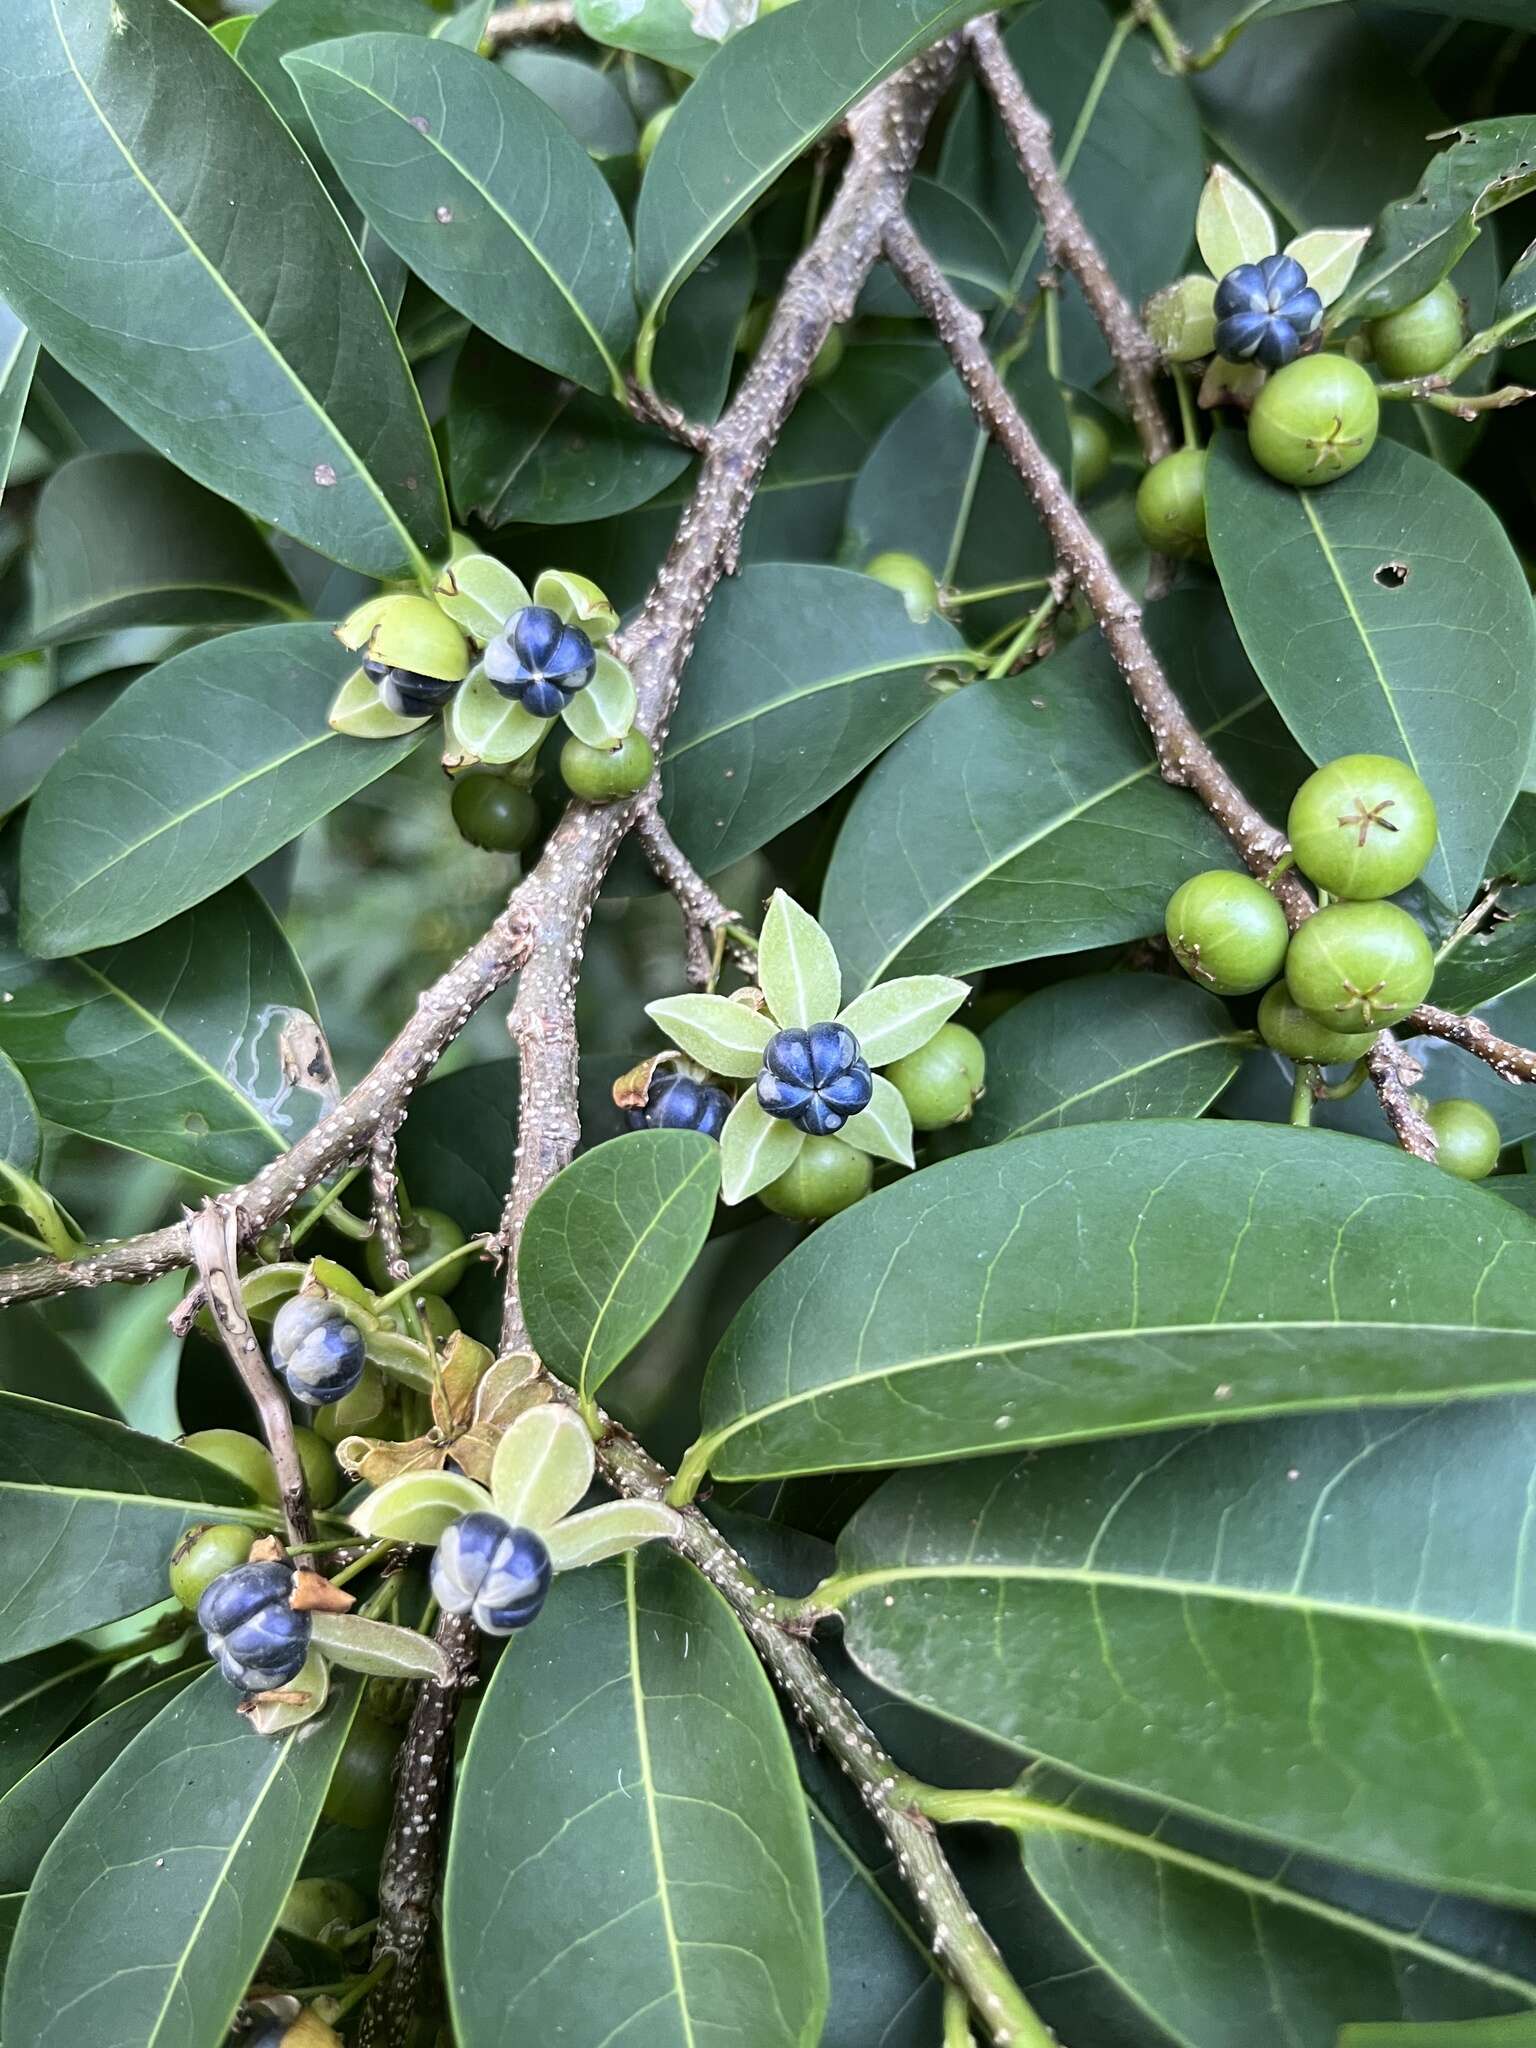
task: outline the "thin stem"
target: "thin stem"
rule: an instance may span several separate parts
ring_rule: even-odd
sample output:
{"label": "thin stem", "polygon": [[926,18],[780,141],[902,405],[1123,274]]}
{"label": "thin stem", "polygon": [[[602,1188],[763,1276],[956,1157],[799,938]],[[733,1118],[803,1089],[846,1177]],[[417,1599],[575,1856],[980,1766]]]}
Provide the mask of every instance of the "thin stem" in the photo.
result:
{"label": "thin stem", "polygon": [[351,1562],[331,1576],[330,1583],[333,1587],[340,1587],[383,1559],[391,1550],[400,1547],[396,1543],[386,1540],[373,1545],[364,1551]]}
{"label": "thin stem", "polygon": [[389,1292],[377,1298],[374,1305],[377,1312],[386,1310],[408,1297],[431,1291],[427,1283],[439,1273],[462,1262],[476,1249],[484,1249],[490,1240],[486,1234],[467,1239],[464,1244],[454,1248],[411,1275]]}
{"label": "thin stem", "polygon": [[1190,53],[1177,34],[1157,0],[1136,0],[1133,12],[1136,20],[1151,32],[1167,65],[1177,76],[1188,67]]}
{"label": "thin stem", "polygon": [[1317,1090],[1319,1098],[1329,1100],[1344,1100],[1355,1094],[1369,1077],[1369,1062],[1363,1057],[1353,1065],[1344,1079],[1334,1084],[1321,1083]]}
{"label": "thin stem", "polygon": [[943,2009],[943,2048],[974,2048],[974,2039],[970,2026],[970,2010],[968,2000],[956,1985],[950,1984],[945,1987]]}
{"label": "thin stem", "polygon": [[1291,1126],[1303,1128],[1310,1126],[1320,1077],[1320,1070],[1313,1061],[1300,1061],[1296,1063],[1289,1117]]}
{"label": "thin stem", "polygon": [[1054,580],[1049,576],[1034,576],[1015,581],[993,585],[971,590],[944,592],[943,604],[946,610],[961,609],[968,605],[1012,596],[1038,589],[1050,588]]}
{"label": "thin stem", "polygon": [[290,1232],[290,1244],[296,1248],[308,1234],[327,1214],[356,1179],[361,1168],[354,1165],[337,1178],[300,1217]]}
{"label": "thin stem", "polygon": [[1059,611],[1063,600],[1054,587],[1039,606],[1027,617],[1004,649],[990,664],[985,673],[988,680],[1007,675],[1034,645],[1040,634]]}
{"label": "thin stem", "polygon": [[1183,438],[1184,448],[1197,448],[1201,445],[1199,425],[1189,379],[1181,365],[1175,364],[1171,366],[1171,375],[1176,394]]}
{"label": "thin stem", "polygon": [[337,2000],[332,2019],[339,2020],[363,2001],[375,1988],[383,1983],[396,1966],[396,1957],[387,1951],[376,1960],[365,1975],[355,1980],[349,1990]]}

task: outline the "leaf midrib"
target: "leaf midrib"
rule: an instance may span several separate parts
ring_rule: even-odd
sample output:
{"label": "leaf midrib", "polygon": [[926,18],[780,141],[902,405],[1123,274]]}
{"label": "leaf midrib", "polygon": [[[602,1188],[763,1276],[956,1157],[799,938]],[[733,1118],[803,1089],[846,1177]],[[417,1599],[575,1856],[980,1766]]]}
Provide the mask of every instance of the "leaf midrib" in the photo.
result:
{"label": "leaf midrib", "polygon": [[618,1268],[608,1289],[597,1306],[597,1311],[580,1363],[579,1383],[582,1396],[596,1392],[596,1386],[588,1389],[588,1370],[597,1341],[618,1291],[645,1245],[658,1228],[667,1212],[688,1190],[699,1176],[718,1164],[718,1152],[714,1150],[697,1160],[649,1217],[642,1232],[632,1240],[630,1249]]}
{"label": "leaf midrib", "polygon": [[1238,1051],[1251,1045],[1251,1034],[1235,1031],[1199,1040],[1184,1042],[1137,1064],[1123,1067],[1091,1086],[1060,1098],[1052,1109],[1011,1128],[1002,1137],[1007,1142],[1043,1128],[1052,1129],[1062,1127],[1052,1120],[1067,1108],[1090,1100],[1095,1096],[1148,1073],[1165,1064],[1188,1058],[1196,1053],[1221,1047],[1230,1047]]}
{"label": "leaf midrib", "polygon": [[645,1796],[647,1822],[667,1949],[686,2048],[695,2048],[695,2037],[670,1897],[670,1888],[660,1830],[645,1702],[640,1672],[636,1554],[632,1548],[625,1556],[626,1602],[629,1676],[640,1772]]}
{"label": "leaf midrib", "polygon": [[778,712],[788,710],[829,691],[873,681],[887,675],[898,675],[912,670],[967,663],[978,666],[980,658],[964,646],[948,650],[935,650],[905,658],[879,662],[871,667],[843,672],[750,707],[741,713],[678,743],[669,749],[667,758],[670,766],[693,749]]}

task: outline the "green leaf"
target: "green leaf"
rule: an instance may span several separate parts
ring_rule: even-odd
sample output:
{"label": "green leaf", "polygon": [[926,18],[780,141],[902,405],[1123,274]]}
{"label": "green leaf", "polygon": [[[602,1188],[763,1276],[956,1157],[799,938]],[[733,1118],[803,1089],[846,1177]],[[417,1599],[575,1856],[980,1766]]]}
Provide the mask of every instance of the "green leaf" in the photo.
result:
{"label": "green leaf", "polygon": [[838,1137],[854,1149],[910,1168],[914,1164],[912,1121],[904,1099],[894,1085],[881,1075],[874,1075],[872,1099],[868,1107],[848,1120]]}
{"label": "green leaf", "polygon": [[23,1076],[11,1059],[0,1048],[0,1166],[9,1166],[28,1176],[35,1175],[41,1148],[41,1132],[36,1107]]}
{"label": "green leaf", "polygon": [[468,0],[458,11],[441,18],[431,32],[433,36],[478,52],[485,36],[494,0]]}
{"label": "green leaf", "polygon": [[[1161,782],[1142,722],[1097,635],[1082,636],[1021,678],[973,683],[944,701],[888,751],[864,782],[843,822],[821,897],[822,919],[843,961],[848,987],[867,987],[897,972],[961,972],[1124,941],[1161,929],[1167,898],[1184,878],[1235,858],[1200,805]],[[1224,609],[1208,593],[1191,590],[1148,609],[1147,629],[1192,717],[1257,803],[1277,795],[1280,814],[1305,771],[1245,661]]]}
{"label": "green leaf", "polygon": [[579,58],[555,51],[514,45],[498,54],[496,63],[549,107],[587,153],[600,162],[634,155],[639,140],[635,116],[623,92],[607,72]]}
{"label": "green leaf", "polygon": [[631,51],[692,75],[719,49],[719,43],[698,34],[693,26],[694,9],[689,0],[576,0],[576,23],[582,34],[595,42]]}
{"label": "green leaf", "polygon": [[1286,245],[1286,252],[1306,270],[1308,283],[1317,291],[1325,307],[1333,304],[1342,294],[1357,267],[1370,230],[1362,229],[1316,229],[1296,237]]}
{"label": "green leaf", "polygon": [[180,1535],[196,1521],[236,1521],[269,1527],[273,1519],[243,1484],[201,1458],[110,1421],[9,1393],[0,1393],[0,1501],[5,1517],[8,1571],[0,1603],[0,1657],[13,1658],[154,1605],[166,1596],[168,1559]]}
{"label": "green leaf", "polygon": [[680,101],[647,168],[636,215],[636,284],[647,327],[655,328],[679,284],[788,165],[883,79],[981,9],[976,0],[796,0],[796,4],[731,37]]}
{"label": "green leaf", "polygon": [[222,48],[232,56],[238,56],[240,48],[251,26],[257,18],[254,14],[233,15],[209,24],[209,32]]}
{"label": "green leaf", "polygon": [[1471,901],[1482,879],[1491,843],[1522,782],[1536,727],[1536,614],[1515,552],[1485,502],[1438,464],[1399,445],[1382,442],[1364,465],[1324,489],[1294,490],[1262,474],[1237,435],[1222,435],[1206,467],[1207,524],[1213,556],[1244,647],[1283,719],[1314,761],[1371,751],[1407,760],[1427,783],[1438,807],[1441,838],[1424,877],[1429,890],[1454,914]]}
{"label": "green leaf", "polygon": [[121,692],[130,678],[114,672],[71,686],[48,698],[6,730],[4,756],[0,761],[0,819],[4,819],[30,799],[58,758]]}
{"label": "green leaf", "polygon": [[1338,2048],[1531,2048],[1536,2041],[1536,2015],[1519,2015],[1467,2022],[1434,2022],[1404,2025],[1353,2025],[1344,2027],[1338,2035]]}
{"label": "green leaf", "polygon": [[804,1028],[834,1019],[841,1004],[841,976],[835,951],[818,922],[781,889],[774,892],[763,923],[759,943],[759,981],[774,1023],[782,1027]]}
{"label": "green leaf", "polygon": [[1,177],[0,288],[49,353],[183,471],[333,559],[382,578],[417,572],[448,537],[441,481],[423,410],[374,284],[312,170],[259,91],[197,21],[167,0],[18,0],[7,26],[8,70],[0,84],[0,127],[11,139]]}
{"label": "green leaf", "polygon": [[1509,329],[1504,338],[1504,346],[1513,346],[1531,339],[1533,330],[1530,316],[1536,312],[1536,243],[1531,243],[1509,271],[1500,288],[1495,310],[1499,321],[1511,320],[1518,322]]}
{"label": "green leaf", "polygon": [[856,1035],[865,1058],[873,1067],[885,1066],[924,1046],[971,993],[967,985],[944,975],[899,977],[855,998],[837,1019]]}
{"label": "green leaf", "polygon": [[1217,164],[1210,172],[1198,205],[1195,231],[1200,253],[1213,277],[1218,280],[1239,264],[1255,264],[1278,248],[1273,220],[1257,195],[1225,165]]}
{"label": "green leaf", "polygon": [[356,661],[319,624],[252,628],[191,649],[140,678],[100,717],[46,777],[28,812],[21,857],[22,940],[32,954],[51,959],[134,937],[215,893],[387,771],[415,747],[414,737],[370,745],[340,738],[326,724],[331,698]]}
{"label": "green leaf", "polygon": [[458,1785],[442,1916],[454,2030],[462,2048],[639,2030],[655,2048],[676,2048],[749,2030],[753,2048],[800,2048],[818,2038],[827,1997],[813,1852],[786,1731],[769,1682],[724,1600],[687,1564],[661,1550],[558,1579],[539,1623],[496,1668],[478,1713]]}
{"label": "green leaf", "polygon": [[153,455],[129,452],[81,456],[55,473],[42,492],[36,515],[34,609],[24,637],[30,646],[47,646],[138,623],[228,626],[302,612],[293,585],[246,517]]}
{"label": "green leaf", "polygon": [[[1151,1122],[1050,1131],[930,1168],[832,1219],[760,1286],[718,1346],[705,1381],[701,1446],[718,1478],[745,1478],[895,1464],[1352,1401],[1389,1403],[1526,1388],[1532,1373],[1530,1274],[1536,1269],[1536,1228],[1483,1193],[1369,1140],[1260,1125]],[[913,1436],[912,1403],[926,1401],[923,1431]]]}
{"label": "green leaf", "polygon": [[12,1305],[0,1319],[0,1390],[91,1413],[113,1421],[121,1419],[113,1397],[64,1339],[52,1329],[40,1308],[26,1303]]}
{"label": "green leaf", "polygon": [[102,1680],[101,1658],[85,1644],[64,1641],[37,1654],[5,1663],[0,1672],[0,1793],[7,1793],[30,1771],[75,1718]]}
{"label": "green leaf", "polygon": [[20,1066],[44,1115],[54,1123],[225,1185],[249,1178],[311,1125],[336,1096],[335,1080],[315,1021],[316,999],[272,911],[250,884],[242,882],[137,940],[40,970],[0,1007],[0,1049]]}
{"label": "green leaf", "polygon": [[525,1226],[518,1254],[519,1281],[529,1333],[542,1360],[590,1400],[662,1315],[691,1268],[711,1227],[720,1186],[720,1153],[717,1141],[692,1131],[647,1130],[631,1133],[594,1148],[560,1173],[533,1205]]}
{"label": "green leaf", "polygon": [[619,366],[633,336],[629,237],[616,201],[585,150],[537,95],[498,67],[446,42],[395,34],[350,36],[295,53],[285,60],[332,161],[370,223],[418,276],[477,326],[508,348],[595,391],[623,389]]}
{"label": "green leaf", "polygon": [[272,0],[258,15],[239,52],[240,65],[258,85],[311,158],[323,161],[323,147],[297,86],[286,68],[287,56],[335,37],[379,31],[399,31],[427,35],[448,27],[418,0]]}
{"label": "green leaf", "polygon": [[980,1146],[1068,1125],[1147,1117],[1197,1117],[1234,1076],[1250,1035],[1237,1026],[1225,1004],[1191,982],[1152,975],[1119,973],[1072,979],[1038,991],[1005,1013],[984,1033],[988,1078],[967,1133]]}
{"label": "green leaf", "polygon": [[497,1446],[491,1469],[491,1496],[497,1513],[511,1525],[530,1527],[540,1532],[553,1529],[580,1501],[592,1484],[595,1470],[595,1443],[585,1421],[562,1402],[552,1401],[518,1415]]}
{"label": "green leaf", "polygon": [[489,1501],[485,1489],[461,1474],[442,1471],[409,1472],[373,1490],[349,1512],[352,1525],[366,1536],[434,1547],[447,1527],[465,1515],[486,1510]]}
{"label": "green leaf", "polygon": [[898,593],[869,579],[832,566],[769,563],[751,567],[722,586],[699,633],[663,763],[664,814],[680,845],[703,872],[714,873],[776,836],[835,794],[938,701],[930,680],[936,669],[965,661],[964,641],[937,613],[921,625],[913,624]]}
{"label": "green leaf", "polygon": [[716,996],[691,994],[656,1001],[646,1006],[646,1013],[679,1048],[720,1076],[738,1079],[754,1079],[761,1067],[763,1052],[776,1030],[774,1019],[741,1003]]}
{"label": "green leaf", "polygon": [[1521,1583],[1520,1542],[1536,1455],[1529,1408],[1506,1400],[1392,1414],[1364,1412],[1091,1446],[1044,1457],[902,1476],[883,1487],[844,1530],[835,1585],[851,1654],[881,1685],[1018,1748],[1208,1817],[1391,1876],[1529,1903],[1536,1893],[1523,1843],[1518,1707],[1536,1642]]}
{"label": "green leaf", "polygon": [[448,751],[493,764],[506,764],[522,759],[537,747],[550,730],[554,720],[535,717],[518,701],[500,694],[488,680],[483,665],[478,663],[450,703],[443,725]]}
{"label": "green leaf", "polygon": [[605,649],[597,650],[596,669],[590,683],[573,695],[561,713],[569,730],[590,747],[607,747],[624,738],[633,727],[636,711],[636,692],[629,668]]}
{"label": "green leaf", "polygon": [[671,1538],[681,1533],[684,1524],[675,1511],[658,1502],[643,1500],[610,1501],[583,1512],[567,1516],[544,1534],[555,1572],[567,1571],[601,1562],[650,1541]]}
{"label": "green leaf", "polygon": [[383,1623],[355,1613],[332,1614],[321,1611],[311,1617],[313,1648],[332,1662],[357,1673],[378,1677],[447,1683],[450,1673],[446,1655],[432,1639],[412,1629]]}
{"label": "green leaf", "polygon": [[728,1205],[735,1205],[762,1189],[790,1168],[802,1148],[805,1136],[787,1120],[770,1117],[760,1106],[754,1089],[748,1089],[738,1100],[727,1119],[720,1140],[722,1180],[721,1199]]}
{"label": "green leaf", "polygon": [[11,468],[31,387],[38,351],[38,342],[9,306],[0,301],[0,495]]}
{"label": "green leaf", "polygon": [[196,1674],[186,1670],[161,1679],[95,1717],[21,1777],[0,1802],[0,1892],[27,1889],[47,1849],[80,1801],[132,1740]]}
{"label": "green leaf", "polygon": [[44,1859],[21,1919],[6,1978],[3,2017],[6,2036],[45,2048],[173,2048],[222,2040],[261,1958],[316,1822],[360,1695],[356,1683],[334,1688],[325,1714],[301,1729],[264,1739],[235,1712],[235,1694],[212,1670],[178,1697],[141,1733],[82,1801]]}

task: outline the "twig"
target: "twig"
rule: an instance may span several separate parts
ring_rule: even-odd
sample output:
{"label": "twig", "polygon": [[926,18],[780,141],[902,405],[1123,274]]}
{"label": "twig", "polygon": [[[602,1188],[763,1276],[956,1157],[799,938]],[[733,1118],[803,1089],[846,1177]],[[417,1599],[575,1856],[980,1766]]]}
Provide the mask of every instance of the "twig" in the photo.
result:
{"label": "twig", "polygon": [[486,30],[487,40],[495,47],[518,41],[552,37],[572,32],[576,27],[574,0],[523,0],[523,4],[511,5],[500,9],[490,15]]}
{"label": "twig", "polygon": [[685,414],[652,386],[643,385],[633,376],[625,381],[630,410],[641,423],[656,426],[681,445],[701,454],[707,452],[712,429],[706,425],[689,420]]}
{"label": "twig", "polygon": [[714,985],[721,947],[746,971],[754,970],[756,950],[735,934],[742,922],[737,912],[728,907],[686,858],[651,801],[640,811],[633,833],[652,870],[677,901],[684,920],[688,972],[691,983],[700,989]]}
{"label": "twig", "polygon": [[1513,1085],[1536,1083],[1536,1053],[1498,1036],[1481,1019],[1461,1015],[1430,1004],[1424,1004],[1405,1021],[1418,1031],[1453,1043],[1487,1063],[1507,1082]]}
{"label": "twig", "polygon": [[966,35],[976,66],[1010,141],[1040,217],[1046,251],[1052,263],[1076,278],[1110,352],[1119,385],[1149,464],[1172,452],[1173,439],[1154,385],[1160,356],[1115,280],[1067,188],[1052,154],[1050,126],[1029,96],[999,34],[995,15],[973,21]]}
{"label": "twig", "polygon": [[1389,1030],[1382,1032],[1367,1056],[1367,1066],[1386,1117],[1401,1147],[1415,1156],[1433,1163],[1438,1150],[1435,1134],[1411,1093],[1423,1076],[1422,1066]]}
{"label": "twig", "polygon": [[314,1535],[313,1522],[286,1397],[264,1357],[245,1306],[236,1264],[238,1249],[236,1219],[226,1197],[207,1201],[188,1221],[191,1249],[219,1338],[255,1404],[276,1473],[289,1540],[294,1545],[310,1544]]}
{"label": "twig", "polygon": [[370,1148],[370,1186],[375,1229],[389,1279],[398,1287],[410,1280],[410,1266],[403,1253],[397,1194],[396,1139],[402,1111],[383,1122],[375,1133]]}
{"label": "twig", "polygon": [[395,1965],[367,2001],[359,2025],[356,2048],[404,2048],[414,2028],[420,1975],[428,1944],[441,1855],[441,1816],[446,1812],[452,1774],[454,1727],[462,1696],[475,1677],[478,1639],[469,1620],[446,1614],[439,1620],[434,1639],[450,1660],[451,1677],[446,1686],[430,1680],[421,1686],[400,1753],[393,1814],[380,1878],[378,1923],[371,1959],[375,1967],[391,1956]]}

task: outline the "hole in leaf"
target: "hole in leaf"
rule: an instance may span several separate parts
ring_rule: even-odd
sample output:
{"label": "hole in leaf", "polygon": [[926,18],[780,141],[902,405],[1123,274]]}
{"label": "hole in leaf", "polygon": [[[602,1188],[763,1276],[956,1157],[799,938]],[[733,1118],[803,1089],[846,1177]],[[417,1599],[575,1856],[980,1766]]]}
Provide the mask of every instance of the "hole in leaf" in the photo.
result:
{"label": "hole in leaf", "polygon": [[1388,561],[1379,566],[1374,573],[1373,579],[1378,586],[1387,590],[1400,590],[1407,582],[1410,572],[1409,564],[1398,561]]}

